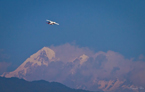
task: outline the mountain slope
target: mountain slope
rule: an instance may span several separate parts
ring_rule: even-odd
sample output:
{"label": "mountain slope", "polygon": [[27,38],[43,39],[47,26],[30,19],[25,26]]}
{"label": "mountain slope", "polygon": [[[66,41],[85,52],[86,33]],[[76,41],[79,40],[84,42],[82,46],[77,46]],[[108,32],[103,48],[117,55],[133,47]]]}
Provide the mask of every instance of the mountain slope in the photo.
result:
{"label": "mountain slope", "polygon": [[43,80],[37,81],[35,81],[29,82],[22,79],[14,78],[8,78],[0,77],[0,92],[89,92],[91,91],[80,90],[72,89],[66,86],[56,82],[50,82],[52,83]]}

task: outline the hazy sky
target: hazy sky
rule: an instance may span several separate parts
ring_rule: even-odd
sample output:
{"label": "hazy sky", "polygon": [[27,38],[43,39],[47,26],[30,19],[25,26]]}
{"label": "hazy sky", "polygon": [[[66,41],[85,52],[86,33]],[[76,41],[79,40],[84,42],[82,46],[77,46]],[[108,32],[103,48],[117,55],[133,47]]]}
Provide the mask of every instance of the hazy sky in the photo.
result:
{"label": "hazy sky", "polygon": [[[87,47],[91,49],[96,52],[98,51],[102,51],[106,52],[110,50],[120,53],[127,58],[137,57],[141,54],[145,55],[145,0],[103,0],[0,0],[0,58],[0,62],[6,61],[14,64],[19,65],[26,60],[29,56],[33,54],[45,46],[49,46],[53,45],[56,46],[61,45],[67,43],[74,43],[80,47]],[[50,25],[46,24],[46,19],[52,20],[57,22],[60,24],[59,26],[55,25]]]}

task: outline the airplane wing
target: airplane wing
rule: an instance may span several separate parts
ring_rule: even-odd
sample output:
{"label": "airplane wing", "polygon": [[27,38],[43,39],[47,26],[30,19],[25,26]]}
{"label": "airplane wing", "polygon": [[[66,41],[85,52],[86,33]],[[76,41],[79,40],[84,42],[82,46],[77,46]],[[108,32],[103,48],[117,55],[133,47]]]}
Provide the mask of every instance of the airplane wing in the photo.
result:
{"label": "airplane wing", "polygon": [[60,24],[56,23],[54,24],[58,25]]}
{"label": "airplane wing", "polygon": [[51,20],[47,20],[46,18],[46,21],[53,22]]}

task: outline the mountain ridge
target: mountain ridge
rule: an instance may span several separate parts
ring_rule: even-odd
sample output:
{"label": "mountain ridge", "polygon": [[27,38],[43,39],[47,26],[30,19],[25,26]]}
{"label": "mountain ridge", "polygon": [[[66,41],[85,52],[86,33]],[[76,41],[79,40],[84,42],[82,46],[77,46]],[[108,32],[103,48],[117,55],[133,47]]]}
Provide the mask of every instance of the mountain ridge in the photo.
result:
{"label": "mountain ridge", "polygon": [[38,92],[92,92],[90,91],[78,89],[72,89],[60,83],[54,82],[50,82],[42,80],[29,82],[23,79],[19,79],[14,77],[10,78],[8,78],[0,77],[0,91],[3,92],[35,92],[33,91]]}

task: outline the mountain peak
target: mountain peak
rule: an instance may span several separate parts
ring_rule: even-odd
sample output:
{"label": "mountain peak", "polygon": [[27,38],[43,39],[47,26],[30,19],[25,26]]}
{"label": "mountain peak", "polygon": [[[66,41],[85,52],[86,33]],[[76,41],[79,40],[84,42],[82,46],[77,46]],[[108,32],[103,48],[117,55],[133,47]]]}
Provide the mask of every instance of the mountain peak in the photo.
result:
{"label": "mountain peak", "polygon": [[81,65],[88,60],[89,57],[86,55],[84,54],[79,57],[80,63]]}
{"label": "mountain peak", "polygon": [[36,53],[30,56],[30,58],[36,58],[34,59],[38,58],[38,56],[44,57],[45,56],[49,58],[49,60],[53,60],[55,57],[55,52],[51,49],[47,47],[44,47]]}

